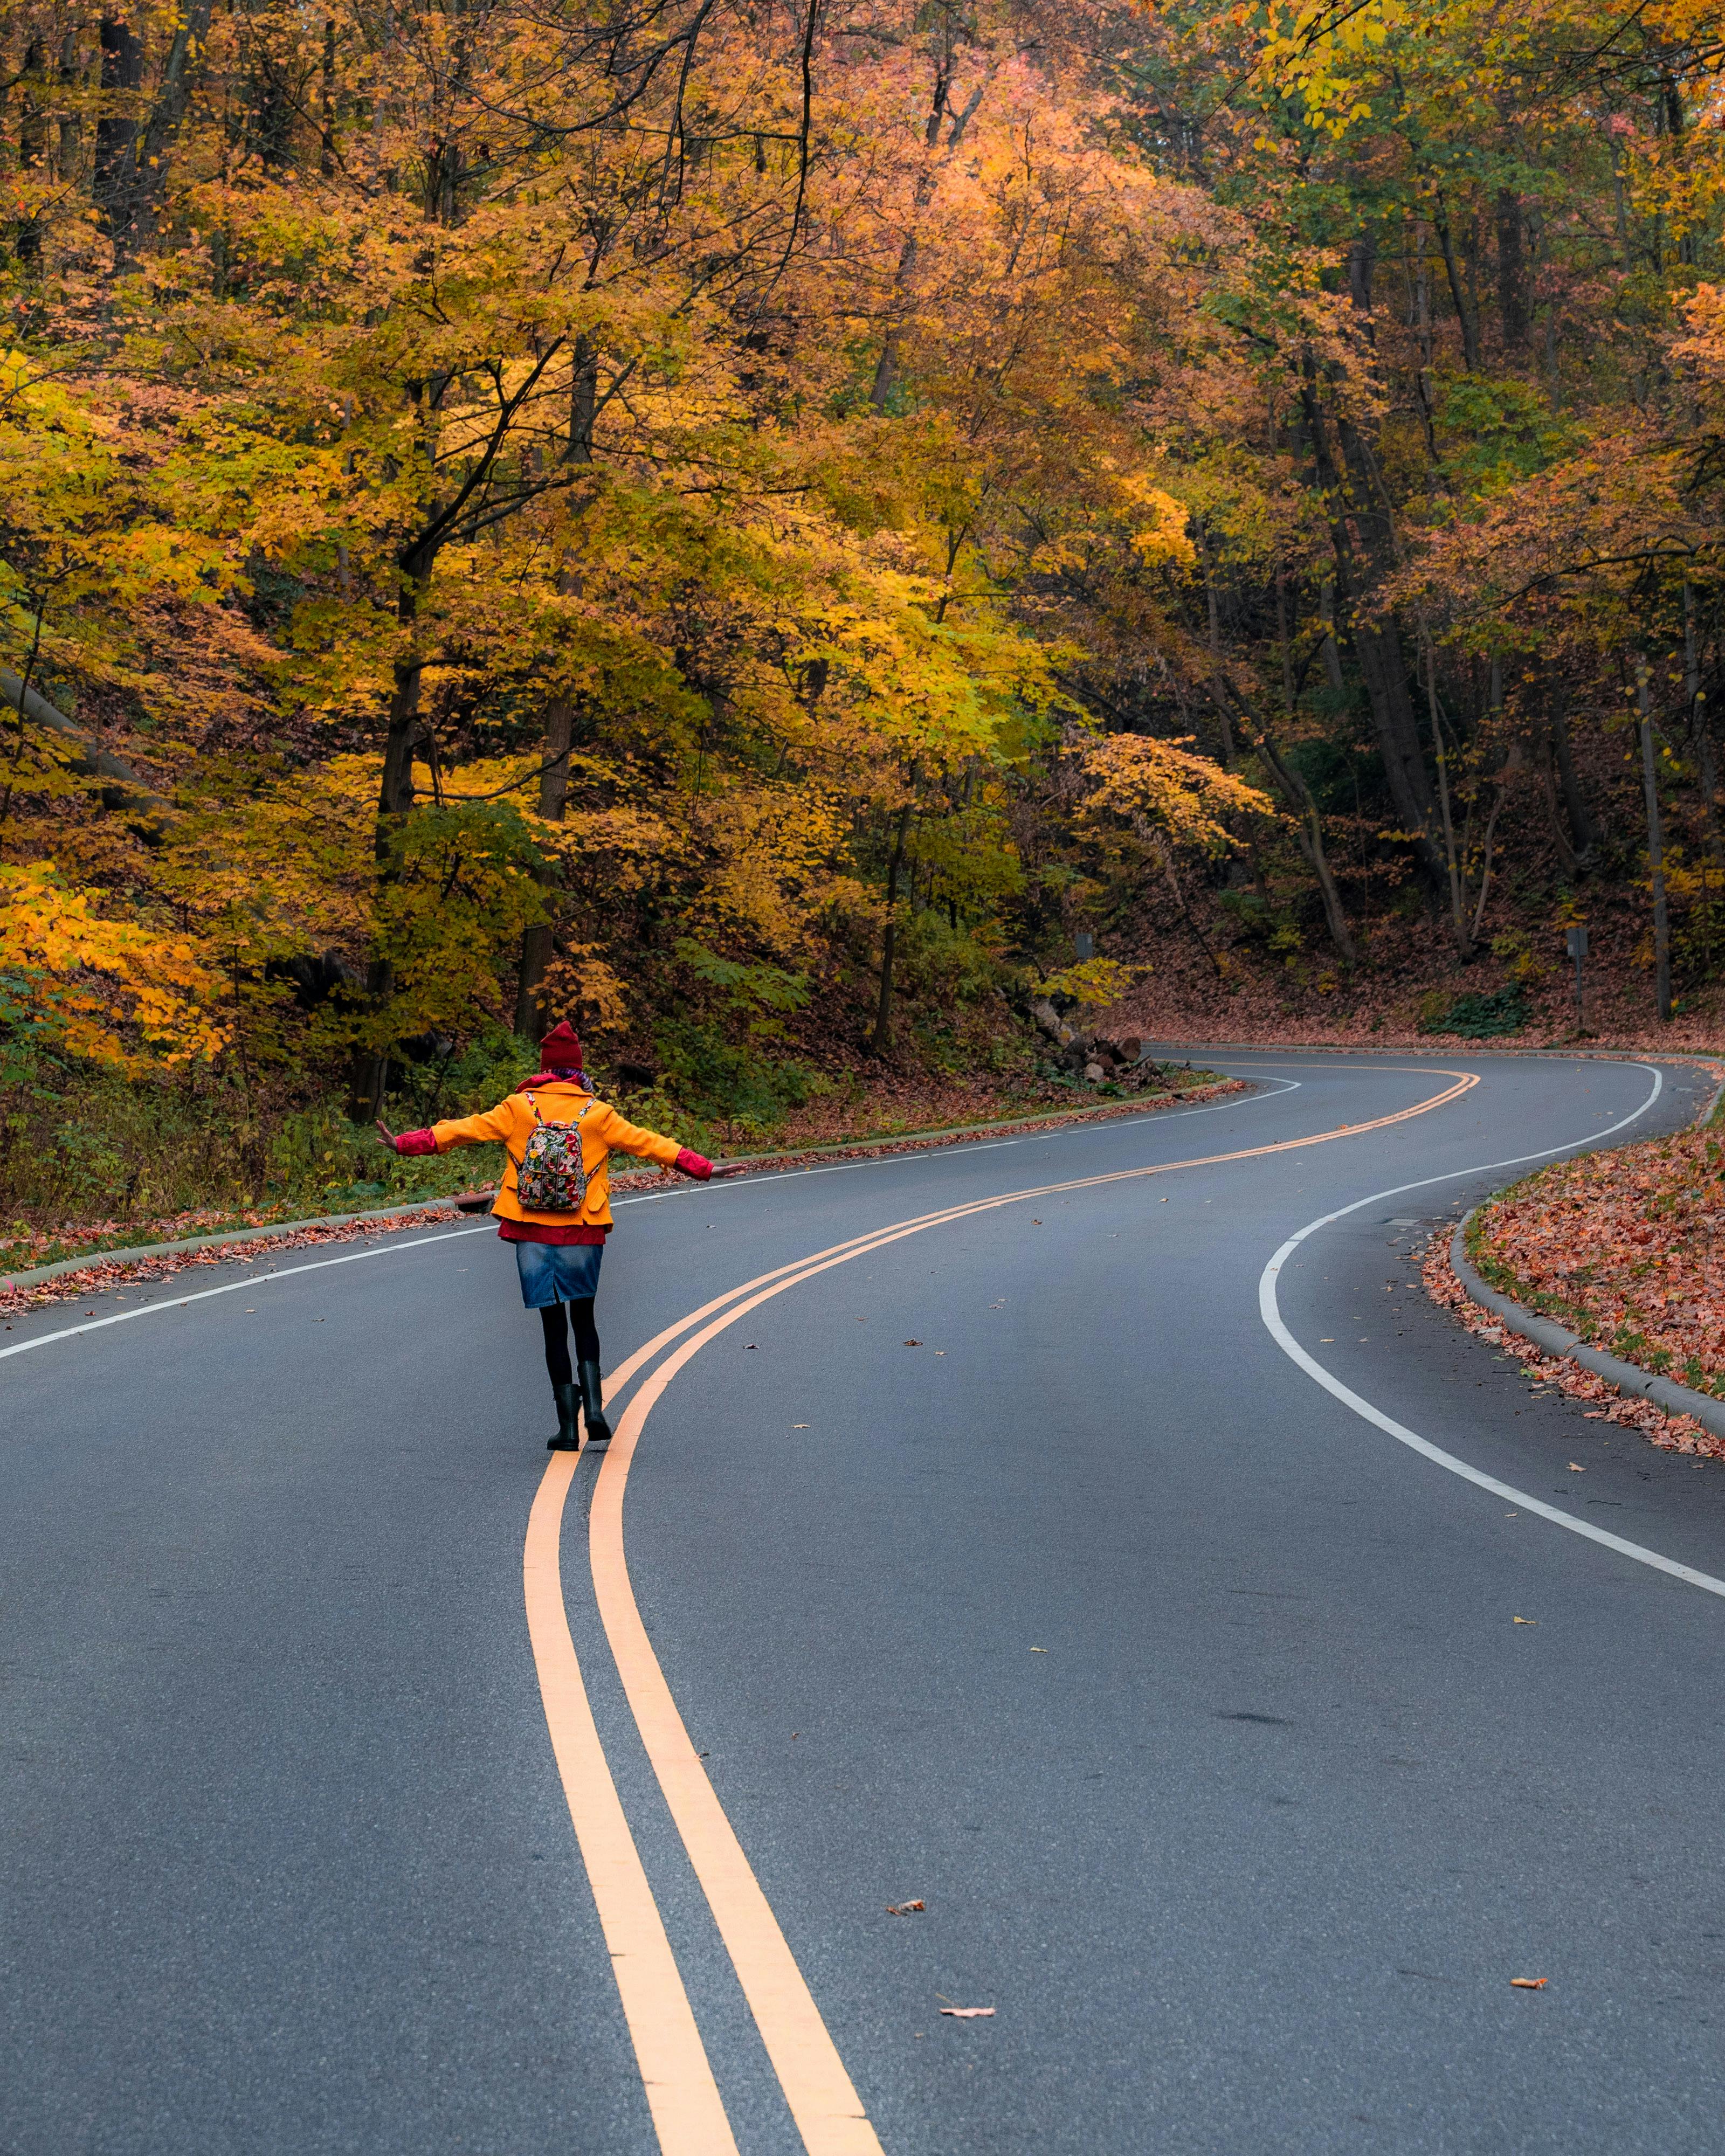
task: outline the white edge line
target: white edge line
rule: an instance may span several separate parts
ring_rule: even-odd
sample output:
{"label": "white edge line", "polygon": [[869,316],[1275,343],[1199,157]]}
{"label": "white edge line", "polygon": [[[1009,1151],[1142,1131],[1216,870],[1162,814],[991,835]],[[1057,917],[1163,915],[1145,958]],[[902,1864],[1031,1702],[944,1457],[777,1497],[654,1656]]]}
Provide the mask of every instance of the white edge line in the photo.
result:
{"label": "white edge line", "polygon": [[487,1232],[487,1227],[476,1227],[387,1242],[339,1256],[274,1270],[185,1295],[166,1294],[159,1299],[130,1310],[45,1333],[0,1350],[1,1359],[80,1334],[245,1289],[261,1288],[278,1280],[366,1258],[419,1251],[449,1240]]}
{"label": "white edge line", "polygon": [[1636,1062],[1625,1065],[1650,1071],[1654,1082],[1646,1100],[1635,1111],[1606,1128],[1583,1138],[1513,1158],[1486,1163],[1380,1190],[1312,1221],[1288,1239],[1271,1258],[1260,1279],[1260,1309],[1264,1322],[1279,1347],[1307,1374],[1358,1416],[1419,1455],[1471,1483],[1590,1541],[1712,1594],[1725,1599],[1725,1581],[1573,1517],[1461,1460],[1389,1416],[1334,1377],[1296,1340],[1281,1317],[1276,1290],[1281,1270],[1295,1250],[1314,1233],[1365,1207],[1441,1183],[1545,1159],[1599,1142],[1645,1116],[1664,1090],[1662,1074],[1651,1065]]}
{"label": "white edge line", "polygon": [[[158,1299],[128,1310],[41,1334],[0,1349],[1,1360],[90,1332],[246,1289],[259,1288],[275,1281],[370,1257],[405,1254],[424,1250],[453,1240],[492,1232],[489,1220],[484,1225],[383,1241],[335,1257],[271,1270],[185,1295],[167,1291]],[[954,1147],[942,1146],[909,1154],[888,1156],[815,1169],[781,1171],[747,1179],[756,1185],[792,1177],[926,1161]],[[1158,1119],[1156,1128],[1174,1120],[1225,1108],[1255,1106],[1255,1101],[1228,1101],[1173,1112]],[[693,1197],[697,1192],[676,1189],[618,1198],[613,1208],[656,1202],[672,1197]],[[1034,1137],[1055,1137],[1106,1126],[1090,1124],[1063,1127]],[[1010,1140],[969,1150],[986,1150],[1025,1141]],[[1283,1081],[1283,1090],[1299,1090],[1298,1081]],[[721,1185],[721,1189],[742,1188],[742,1182]],[[256,1264],[258,1260],[235,1259],[226,1261]],[[92,1265],[100,1261],[99,1254],[92,1255]],[[1106,1119],[1109,1124],[1126,1119]],[[1278,1097],[1266,1093],[1260,1099]]]}

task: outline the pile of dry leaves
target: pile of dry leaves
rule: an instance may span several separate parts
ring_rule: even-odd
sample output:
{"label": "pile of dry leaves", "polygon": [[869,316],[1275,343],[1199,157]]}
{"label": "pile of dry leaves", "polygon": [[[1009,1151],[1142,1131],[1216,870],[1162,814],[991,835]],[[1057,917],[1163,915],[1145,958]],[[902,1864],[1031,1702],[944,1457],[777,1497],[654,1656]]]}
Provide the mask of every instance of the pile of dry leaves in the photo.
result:
{"label": "pile of dry leaves", "polygon": [[[1635,1430],[1661,1449],[1702,1457],[1725,1459],[1725,1443],[1688,1416],[1671,1416],[1645,1399],[1622,1394],[1609,1383],[1570,1358],[1554,1356],[1511,1330],[1470,1299],[1450,1265],[1450,1231],[1440,1229],[1424,1260],[1422,1272],[1429,1294],[1481,1339],[1522,1361],[1530,1378],[1557,1387],[1569,1396],[1589,1403],[1588,1419],[1606,1419]],[[1621,1155],[1591,1156],[1594,1160],[1620,1159]],[[1514,1296],[1517,1291],[1506,1285],[1502,1291]]]}

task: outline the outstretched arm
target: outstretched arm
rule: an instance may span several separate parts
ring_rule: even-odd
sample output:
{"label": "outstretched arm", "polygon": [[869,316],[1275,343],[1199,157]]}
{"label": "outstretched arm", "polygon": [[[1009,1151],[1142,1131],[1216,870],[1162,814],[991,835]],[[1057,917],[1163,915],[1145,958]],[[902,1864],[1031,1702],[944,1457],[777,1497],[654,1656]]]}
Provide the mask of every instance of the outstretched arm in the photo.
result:
{"label": "outstretched arm", "polygon": [[513,1132],[513,1122],[506,1101],[493,1110],[475,1116],[439,1122],[437,1127],[393,1135],[380,1119],[376,1125],[380,1142],[399,1155],[408,1157],[427,1155],[478,1142],[506,1142]]}
{"label": "outstretched arm", "polygon": [[598,1132],[609,1150],[638,1158],[655,1160],[701,1181],[709,1179],[714,1173],[713,1164],[704,1157],[658,1132],[631,1124],[614,1110],[606,1107]]}

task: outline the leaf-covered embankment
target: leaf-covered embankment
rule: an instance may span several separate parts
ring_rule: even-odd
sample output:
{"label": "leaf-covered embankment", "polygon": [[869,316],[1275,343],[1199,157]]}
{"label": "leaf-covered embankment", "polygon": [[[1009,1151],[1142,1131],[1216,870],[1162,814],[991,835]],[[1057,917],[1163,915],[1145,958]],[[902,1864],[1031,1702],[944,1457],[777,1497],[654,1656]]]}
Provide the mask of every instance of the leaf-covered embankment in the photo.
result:
{"label": "leaf-covered embankment", "polygon": [[1586,1419],[1604,1420],[1634,1430],[1661,1450],[1715,1459],[1725,1459],[1725,1443],[1691,1417],[1669,1415],[1645,1396],[1622,1394],[1607,1380],[1570,1358],[1553,1355],[1508,1328],[1470,1297],[1450,1263],[1450,1233],[1446,1226],[1435,1237],[1421,1264],[1424,1285],[1433,1300],[1481,1340],[1522,1362],[1527,1378],[1536,1387],[1553,1386],[1570,1398],[1587,1403]]}
{"label": "leaf-covered embankment", "polygon": [[1638,1146],[1592,1153],[1543,1169],[1481,1208],[1469,1228],[1468,1255],[1487,1282],[1532,1309],[1553,1316],[1594,1346],[1702,1391],[1725,1397],[1725,1255],[1719,1240],[1725,1218],[1725,1128],[1709,1126]]}

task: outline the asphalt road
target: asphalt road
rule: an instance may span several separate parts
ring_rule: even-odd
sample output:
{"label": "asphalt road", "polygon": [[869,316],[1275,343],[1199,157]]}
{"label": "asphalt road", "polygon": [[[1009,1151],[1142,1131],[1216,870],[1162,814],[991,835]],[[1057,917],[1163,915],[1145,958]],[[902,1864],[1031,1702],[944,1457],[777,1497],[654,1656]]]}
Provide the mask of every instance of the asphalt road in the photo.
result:
{"label": "asphalt road", "polygon": [[[1650,1559],[1725,1581],[1725,1471],[1667,1455],[1548,1395],[1425,1302],[1407,1253],[1532,1153],[1678,1127],[1707,1096],[1698,1073],[1642,1064],[1287,1055],[1206,1058],[1260,1081],[1247,1098],[1021,1140],[691,1189],[620,1209],[598,1302],[608,1369],[711,1297],[871,1230],[1034,1187],[1040,1194],[860,1248],[715,1332],[652,1404],[629,1471],[626,1553],[641,1616],[694,1750],[869,2120],[815,2128],[814,2145],[922,2153],[1725,2152],[1725,1838],[1720,1818],[1723,1599]],[[594,1599],[607,1466],[583,1455],[561,1512],[562,1605],[604,1758],[585,1788],[561,1779],[523,1605],[523,1537],[547,1461],[549,1391],[506,1247],[473,1230],[284,1255],[34,1314],[1,1333],[0,2151],[651,2153],[660,2147],[618,1978],[648,1965],[603,1933],[570,1817],[614,1789],[737,2148],[775,2156],[801,2148],[783,2059],[757,2022],[653,1764]],[[1321,1384],[1290,1345],[1364,1404],[1472,1471],[1646,1553],[1625,1555],[1420,1454]],[[1265,1269],[1291,1236],[1348,1206],[1285,1256],[1266,1324]]]}

